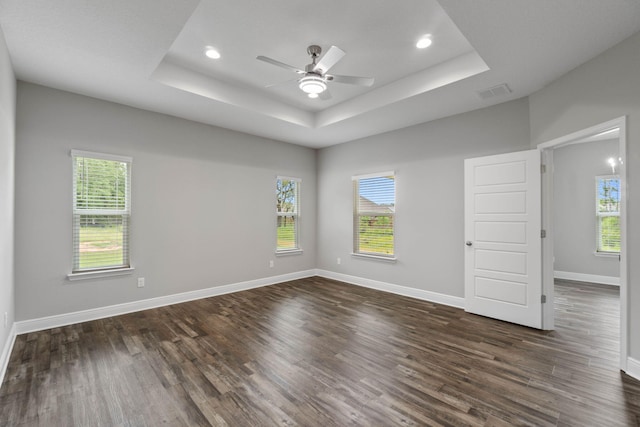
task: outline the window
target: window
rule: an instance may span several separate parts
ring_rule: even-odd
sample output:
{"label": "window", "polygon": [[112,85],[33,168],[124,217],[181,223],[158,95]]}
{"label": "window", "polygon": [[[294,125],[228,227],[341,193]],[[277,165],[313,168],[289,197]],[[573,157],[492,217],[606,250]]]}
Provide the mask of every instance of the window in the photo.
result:
{"label": "window", "polygon": [[130,158],[72,150],[73,168],[73,273],[77,273],[130,267],[129,257],[130,213],[130,185],[131,163]]}
{"label": "window", "polygon": [[394,227],[395,205],[395,176],[393,172],[381,173],[381,174],[357,176],[353,177],[354,193],[354,254],[380,256],[394,258]]}
{"label": "window", "polygon": [[277,243],[276,252],[300,251],[299,239],[300,211],[300,188],[301,180],[296,178],[281,177],[277,177],[276,192],[277,218]]}
{"label": "window", "polygon": [[597,252],[610,253],[620,253],[620,181],[619,176],[614,175],[596,177],[596,200]]}

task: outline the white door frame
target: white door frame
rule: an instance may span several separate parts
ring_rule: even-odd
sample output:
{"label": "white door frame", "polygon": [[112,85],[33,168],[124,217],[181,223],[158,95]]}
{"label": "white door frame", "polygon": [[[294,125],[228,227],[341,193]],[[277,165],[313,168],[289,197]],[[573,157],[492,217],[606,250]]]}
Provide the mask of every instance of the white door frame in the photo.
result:
{"label": "white door frame", "polygon": [[546,166],[547,172],[542,177],[542,224],[547,233],[542,245],[542,260],[543,294],[547,295],[548,303],[543,305],[543,329],[554,329],[554,315],[553,238],[553,149],[581,142],[582,139],[614,129],[619,129],[619,154],[621,161],[619,172],[621,184],[620,226],[621,230],[620,283],[620,369],[626,372],[628,355],[628,287],[627,234],[627,199],[628,195],[626,157],[626,115],[543,143],[537,146],[542,153],[543,162]]}

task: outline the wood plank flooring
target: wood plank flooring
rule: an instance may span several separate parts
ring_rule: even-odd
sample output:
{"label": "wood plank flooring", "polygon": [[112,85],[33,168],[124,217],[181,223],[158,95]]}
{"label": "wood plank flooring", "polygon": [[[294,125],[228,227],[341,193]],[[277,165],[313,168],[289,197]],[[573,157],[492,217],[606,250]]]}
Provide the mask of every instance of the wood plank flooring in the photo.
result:
{"label": "wood plank flooring", "polygon": [[0,392],[0,425],[5,426],[352,426],[638,426],[640,418],[640,383],[618,371],[618,289],[584,284],[558,283],[556,291],[557,331],[544,332],[467,314],[462,310],[362,288],[316,277],[212,298],[18,336]]}

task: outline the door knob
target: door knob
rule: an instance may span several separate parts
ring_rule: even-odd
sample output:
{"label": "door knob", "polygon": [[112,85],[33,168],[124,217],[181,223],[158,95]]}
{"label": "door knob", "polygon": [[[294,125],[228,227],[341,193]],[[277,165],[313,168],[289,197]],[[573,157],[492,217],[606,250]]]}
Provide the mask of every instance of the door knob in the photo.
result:
{"label": "door knob", "polygon": [[470,241],[466,241],[465,245],[466,244],[468,246],[472,246],[472,242]]}

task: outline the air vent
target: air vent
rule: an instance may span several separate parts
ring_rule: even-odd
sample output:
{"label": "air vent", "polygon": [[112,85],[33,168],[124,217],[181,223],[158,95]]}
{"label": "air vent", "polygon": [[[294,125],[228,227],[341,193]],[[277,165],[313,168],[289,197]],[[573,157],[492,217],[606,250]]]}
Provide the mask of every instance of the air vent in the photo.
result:
{"label": "air vent", "polygon": [[483,90],[477,92],[480,99],[485,100],[495,97],[504,96],[509,94],[512,92],[507,84],[502,84],[497,86]]}

